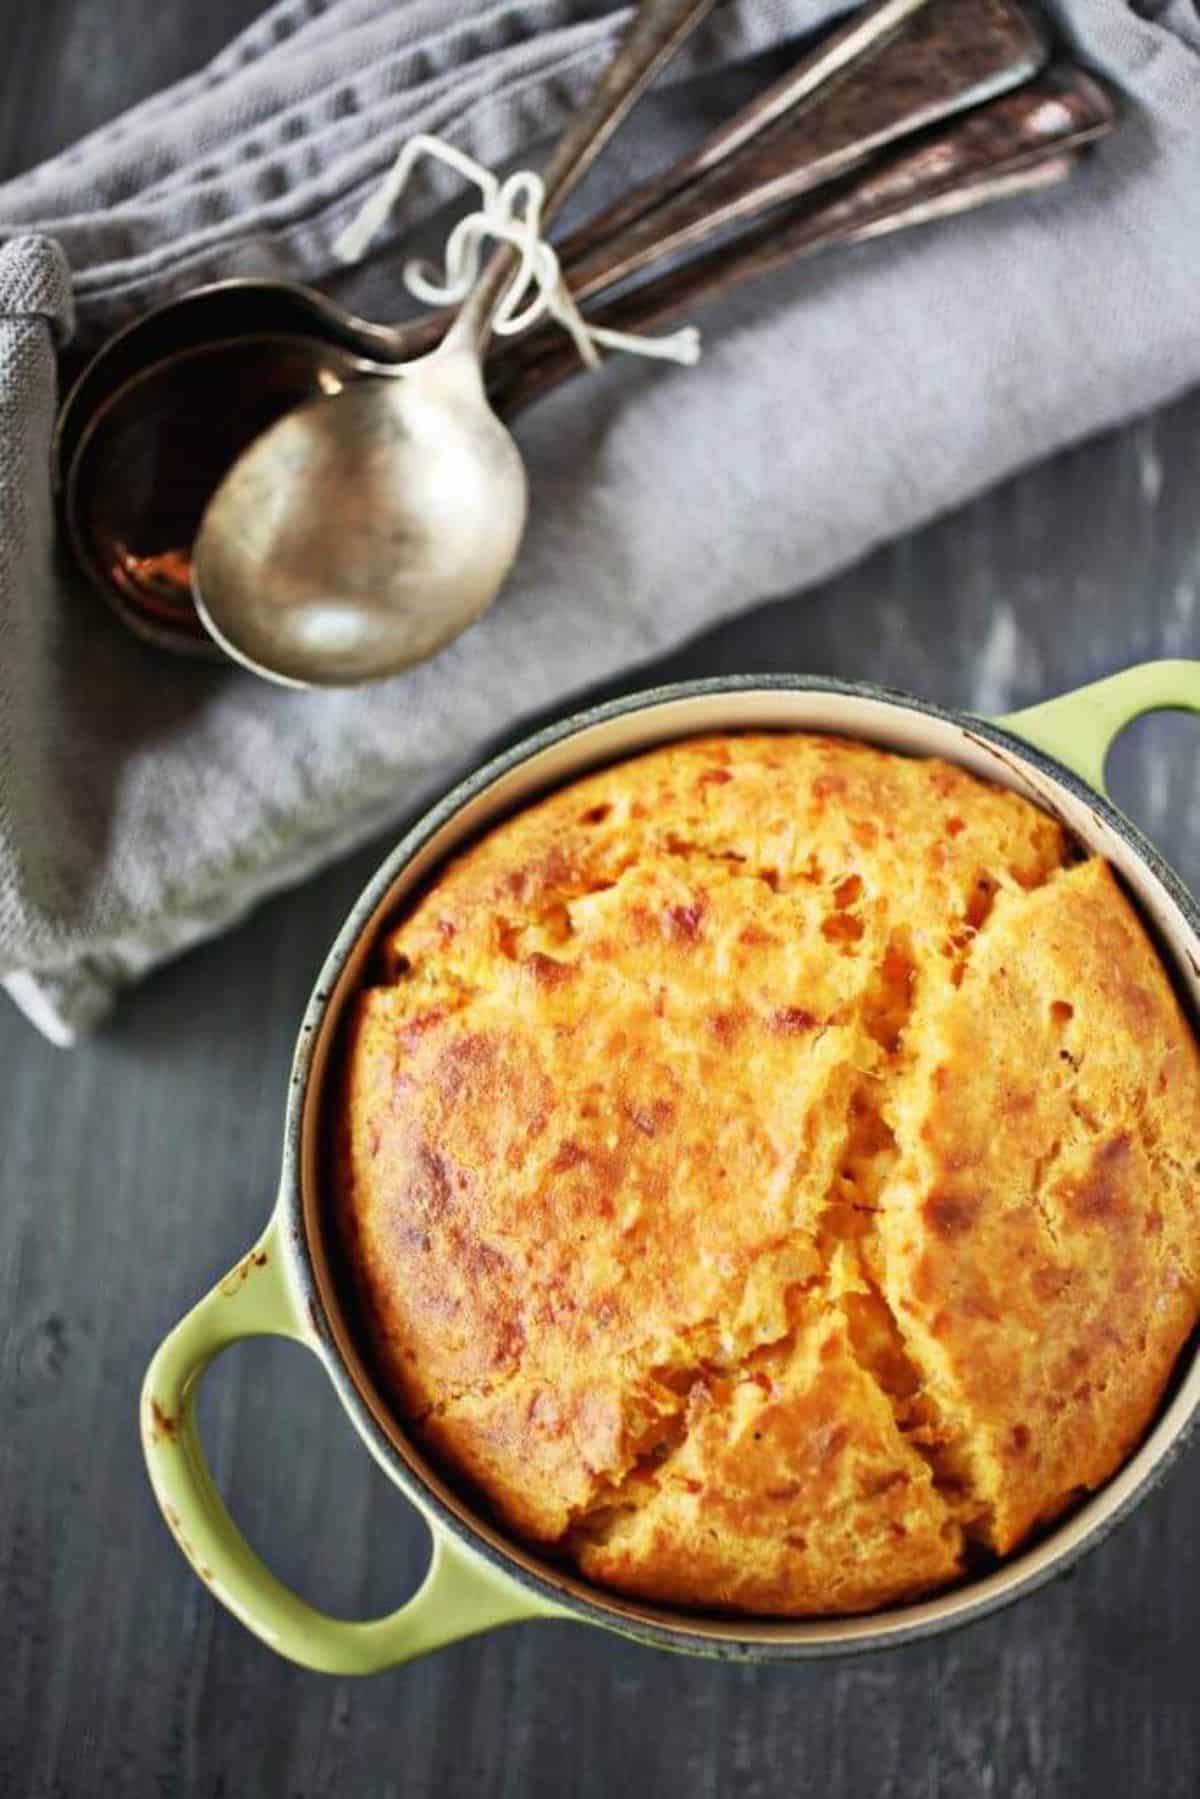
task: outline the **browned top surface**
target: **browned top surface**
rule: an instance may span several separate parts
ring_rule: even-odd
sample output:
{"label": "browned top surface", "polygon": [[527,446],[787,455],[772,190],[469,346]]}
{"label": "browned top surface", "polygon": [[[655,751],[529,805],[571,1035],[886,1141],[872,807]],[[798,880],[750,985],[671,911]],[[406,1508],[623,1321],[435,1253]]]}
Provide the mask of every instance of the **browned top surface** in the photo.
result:
{"label": "browned top surface", "polygon": [[519,1533],[565,1548],[592,1577],[660,1598],[778,1612],[867,1609],[953,1577],[971,1535],[1002,1551],[1117,1465],[1145,1425],[1197,1310],[1195,1205],[1200,1117],[1200,1056],[1136,917],[1103,863],[1077,863],[1052,819],[954,768],[809,735],[693,739],[575,783],[503,825],[452,864],[388,939],[386,983],[362,994],[351,1030],[339,1158],[338,1203],[380,1363],[403,1411]]}

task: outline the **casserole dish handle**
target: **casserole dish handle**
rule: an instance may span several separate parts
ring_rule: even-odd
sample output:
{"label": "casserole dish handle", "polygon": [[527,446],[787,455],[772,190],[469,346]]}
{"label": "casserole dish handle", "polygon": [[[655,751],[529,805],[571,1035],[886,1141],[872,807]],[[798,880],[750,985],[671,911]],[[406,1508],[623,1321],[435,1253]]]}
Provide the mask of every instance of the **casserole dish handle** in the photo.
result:
{"label": "casserole dish handle", "polygon": [[1200,660],[1157,660],[1138,665],[1050,700],[993,721],[1027,743],[1048,753],[1101,793],[1107,793],[1104,776],[1108,752],[1122,729],[1136,718],[1155,710],[1172,709],[1200,711]]}
{"label": "casserole dish handle", "polygon": [[142,1393],[141,1424],[143,1445],[156,1497],[181,1550],[218,1599],[269,1646],[301,1665],[333,1674],[366,1674],[404,1663],[449,1643],[500,1624],[554,1614],[553,1609],[433,1524],[431,1561],[423,1585],[407,1603],[386,1617],[362,1622],[339,1619],[317,1610],[285,1586],[263,1563],[234,1524],[217,1491],[201,1449],[195,1419],[195,1402],[201,1376],[216,1354],[245,1337],[267,1334],[291,1338],[318,1352],[317,1340],[290,1288],[274,1222],[244,1259],[196,1305],[161,1345],[148,1370]]}

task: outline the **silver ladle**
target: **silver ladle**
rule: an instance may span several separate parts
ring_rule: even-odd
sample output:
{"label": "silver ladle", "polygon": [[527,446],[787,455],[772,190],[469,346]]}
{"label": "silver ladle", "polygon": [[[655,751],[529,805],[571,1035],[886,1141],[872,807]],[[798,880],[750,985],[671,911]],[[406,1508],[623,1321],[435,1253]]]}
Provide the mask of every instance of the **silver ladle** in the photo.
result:
{"label": "silver ladle", "polygon": [[[298,686],[348,686],[393,675],[434,653],[472,623],[494,598],[515,556],[528,513],[525,469],[516,444],[487,401],[481,363],[496,308],[515,270],[515,253],[504,244],[492,256],[443,341],[430,354],[295,409],[255,441],[223,480],[204,514],[192,557],[193,592],[203,623],[228,654],[267,678]],[[714,0],[644,0],[617,54],[544,170],[544,216],[560,206],[645,86],[710,8]]]}
{"label": "silver ladle", "polygon": [[[164,648],[191,654],[222,654],[198,617],[191,593],[191,555],[201,518],[214,492],[245,448],[292,408],[426,353],[442,340],[454,316],[447,307],[392,327],[357,318],[320,293],[290,281],[236,278],[190,290],[126,325],[98,349],[66,395],[56,427],[53,461],[63,527],[82,572],[130,628]],[[814,46],[685,157],[658,172],[555,246],[574,300],[585,303],[633,268],[644,268],[659,218],[670,248],[695,250],[735,222],[743,225],[782,200],[843,177],[889,143],[1029,79],[1048,52],[1037,22],[1016,0],[873,0]],[[577,361],[577,354],[557,327],[546,326],[488,349],[488,389],[495,397],[501,366],[521,361],[549,331]],[[730,207],[728,183],[719,206],[688,203],[691,189],[734,167],[743,199]]]}

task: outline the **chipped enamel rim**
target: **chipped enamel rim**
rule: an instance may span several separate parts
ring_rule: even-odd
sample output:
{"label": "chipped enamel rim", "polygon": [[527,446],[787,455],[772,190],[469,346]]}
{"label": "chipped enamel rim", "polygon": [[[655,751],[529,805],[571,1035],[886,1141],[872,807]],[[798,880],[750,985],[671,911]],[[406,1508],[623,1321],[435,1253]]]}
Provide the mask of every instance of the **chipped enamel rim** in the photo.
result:
{"label": "chipped enamel rim", "polygon": [[[172,1449],[183,1439],[193,1482],[200,1456],[189,1413],[164,1437],[156,1369],[184,1332],[203,1336],[206,1299],[168,1339],[146,1379],[143,1436],[156,1490],[184,1551],[225,1602],[277,1649],[310,1666],[357,1672],[388,1666],[493,1624],[536,1617],[575,1618],[662,1648],[736,1660],[779,1661],[812,1659],[896,1645],[978,1619],[1039,1587],[1105,1538],[1162,1478],[1194,1427],[1200,1404],[1200,1353],[1186,1350],[1159,1416],[1140,1448],[1107,1485],[1032,1546],[987,1574],[917,1603],[857,1617],[789,1620],[710,1616],[630,1600],[589,1584],[510,1539],[466,1503],[408,1440],[359,1354],[329,1263],[319,1178],[322,1087],[345,1001],[357,988],[379,931],[410,892],[467,839],[536,796],[605,763],[691,734],[744,729],[811,730],[858,738],[910,754],[941,756],[1032,799],[1116,868],[1148,917],[1193,1017],[1200,1017],[1200,908],[1154,848],[1100,791],[1105,752],[1125,722],[1158,706],[1200,707],[1200,663],[1150,663],[995,724],[882,689],[815,677],[722,677],[655,689],[592,708],[530,737],[488,763],[442,799],[401,840],[366,887],[335,940],[304,1016],[291,1076],[280,1192],[271,1227],[231,1278],[240,1294],[273,1249],[266,1318],[207,1330],[207,1341],[173,1353],[191,1357],[175,1382],[181,1413],[208,1355],[238,1337],[263,1328],[296,1336],[320,1356],[348,1413],[373,1456],[429,1522],[435,1549],[424,1588],[392,1617],[361,1625],[323,1617],[280,1586],[238,1536],[231,1546],[216,1528],[235,1530],[212,1493],[186,1494],[190,1536],[184,1531]],[[1060,762],[1032,742],[1058,749]]]}

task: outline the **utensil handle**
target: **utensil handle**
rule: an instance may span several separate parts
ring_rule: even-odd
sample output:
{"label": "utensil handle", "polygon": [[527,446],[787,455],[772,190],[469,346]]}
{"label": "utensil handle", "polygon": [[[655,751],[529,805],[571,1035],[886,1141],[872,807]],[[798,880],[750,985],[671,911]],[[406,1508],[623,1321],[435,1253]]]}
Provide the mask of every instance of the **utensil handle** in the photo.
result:
{"label": "utensil handle", "polygon": [[888,41],[928,0],[874,0],[803,56],[793,68],[707,136],[699,146],[622,195],[607,208],[580,224],[556,246],[563,266],[583,259],[733,156],[739,150]]}
{"label": "utensil handle", "polygon": [[[802,193],[828,186],[885,145],[1028,80],[1046,61],[1050,50],[1042,28],[1018,0],[965,0],[938,22],[939,54],[905,43],[905,28],[930,0],[874,0],[797,62],[785,75],[707,137],[697,147],[556,242],[559,261],[575,300],[587,301],[641,269],[685,249],[694,252],[711,239]],[[388,331],[389,361],[402,343],[404,358],[434,349],[454,319],[449,308]],[[841,123],[838,87],[877,58],[880,94],[868,123],[854,106]]]}
{"label": "utensil handle", "polygon": [[[715,0],[641,0],[634,21],[588,98],[551,155],[542,172],[545,191],[542,212],[543,222],[549,223],[651,81],[713,7]],[[486,343],[488,322],[516,265],[516,253],[509,245],[501,245],[489,260],[460,313],[452,334],[460,341]]]}
{"label": "utensil handle", "polygon": [[142,1391],[141,1438],[154,1493],[180,1549],[217,1598],[272,1649],[305,1667],[342,1675],[371,1673],[409,1661],[459,1639],[504,1623],[549,1613],[549,1608],[434,1526],[432,1557],[423,1585],[403,1607],[379,1619],[360,1622],[335,1618],[313,1607],[283,1584],[252,1549],[224,1507],[202,1452],[195,1420],[195,1403],[201,1377],[216,1354],[248,1336],[278,1335],[317,1349],[312,1331],[300,1312],[287,1279],[279,1234],[273,1222],[251,1251],[171,1332],[152,1359]]}
{"label": "utensil handle", "polygon": [[[1000,0],[958,0],[954,7],[920,8],[901,30],[893,18],[880,39],[864,41],[836,78],[819,79],[775,119],[699,171],[689,167],[675,194],[643,208],[633,222],[622,224],[616,244],[610,215],[580,229],[598,234],[599,248],[581,257],[577,233],[558,247],[574,293],[582,299],[666,256],[691,250],[767,211],[848,175],[871,155],[944,119],[989,102],[1033,76],[1048,54],[1044,42],[1031,35],[1024,13]],[[821,49],[797,65],[797,82],[823,61]],[[874,24],[886,19],[888,7],[876,9]],[[999,31],[997,13],[1011,14]],[[854,22],[864,32],[871,14]]]}
{"label": "utensil handle", "polygon": [[[740,283],[837,244],[845,245],[942,218],[1062,180],[1076,151],[1113,129],[1115,104],[1102,84],[1082,71],[1066,65],[922,137],[915,145],[894,148],[841,186],[773,211],[764,224],[637,286],[589,315],[593,323],[640,332]],[[575,349],[545,325],[497,349],[489,365],[489,385],[508,414],[530,401],[577,367]]]}
{"label": "utensil handle", "polygon": [[1010,714],[993,721],[1017,737],[1054,757],[1102,794],[1106,792],[1105,765],[1114,740],[1130,722],[1152,711],[1172,709],[1200,712],[1200,660],[1164,659],[1138,665],[1043,703]]}
{"label": "utensil handle", "polygon": [[[873,182],[823,210],[801,213],[747,234],[727,246],[693,258],[665,274],[645,281],[620,298],[587,313],[590,322],[614,329],[643,332],[693,311],[702,304],[811,254],[926,224],[1055,183],[1069,175],[1075,158],[1070,152],[1049,154],[1008,173],[999,172],[928,193],[912,187],[898,202],[886,197],[872,206]],[[503,346],[487,364],[488,386],[497,410],[507,419],[582,369],[575,347],[543,326]]]}

